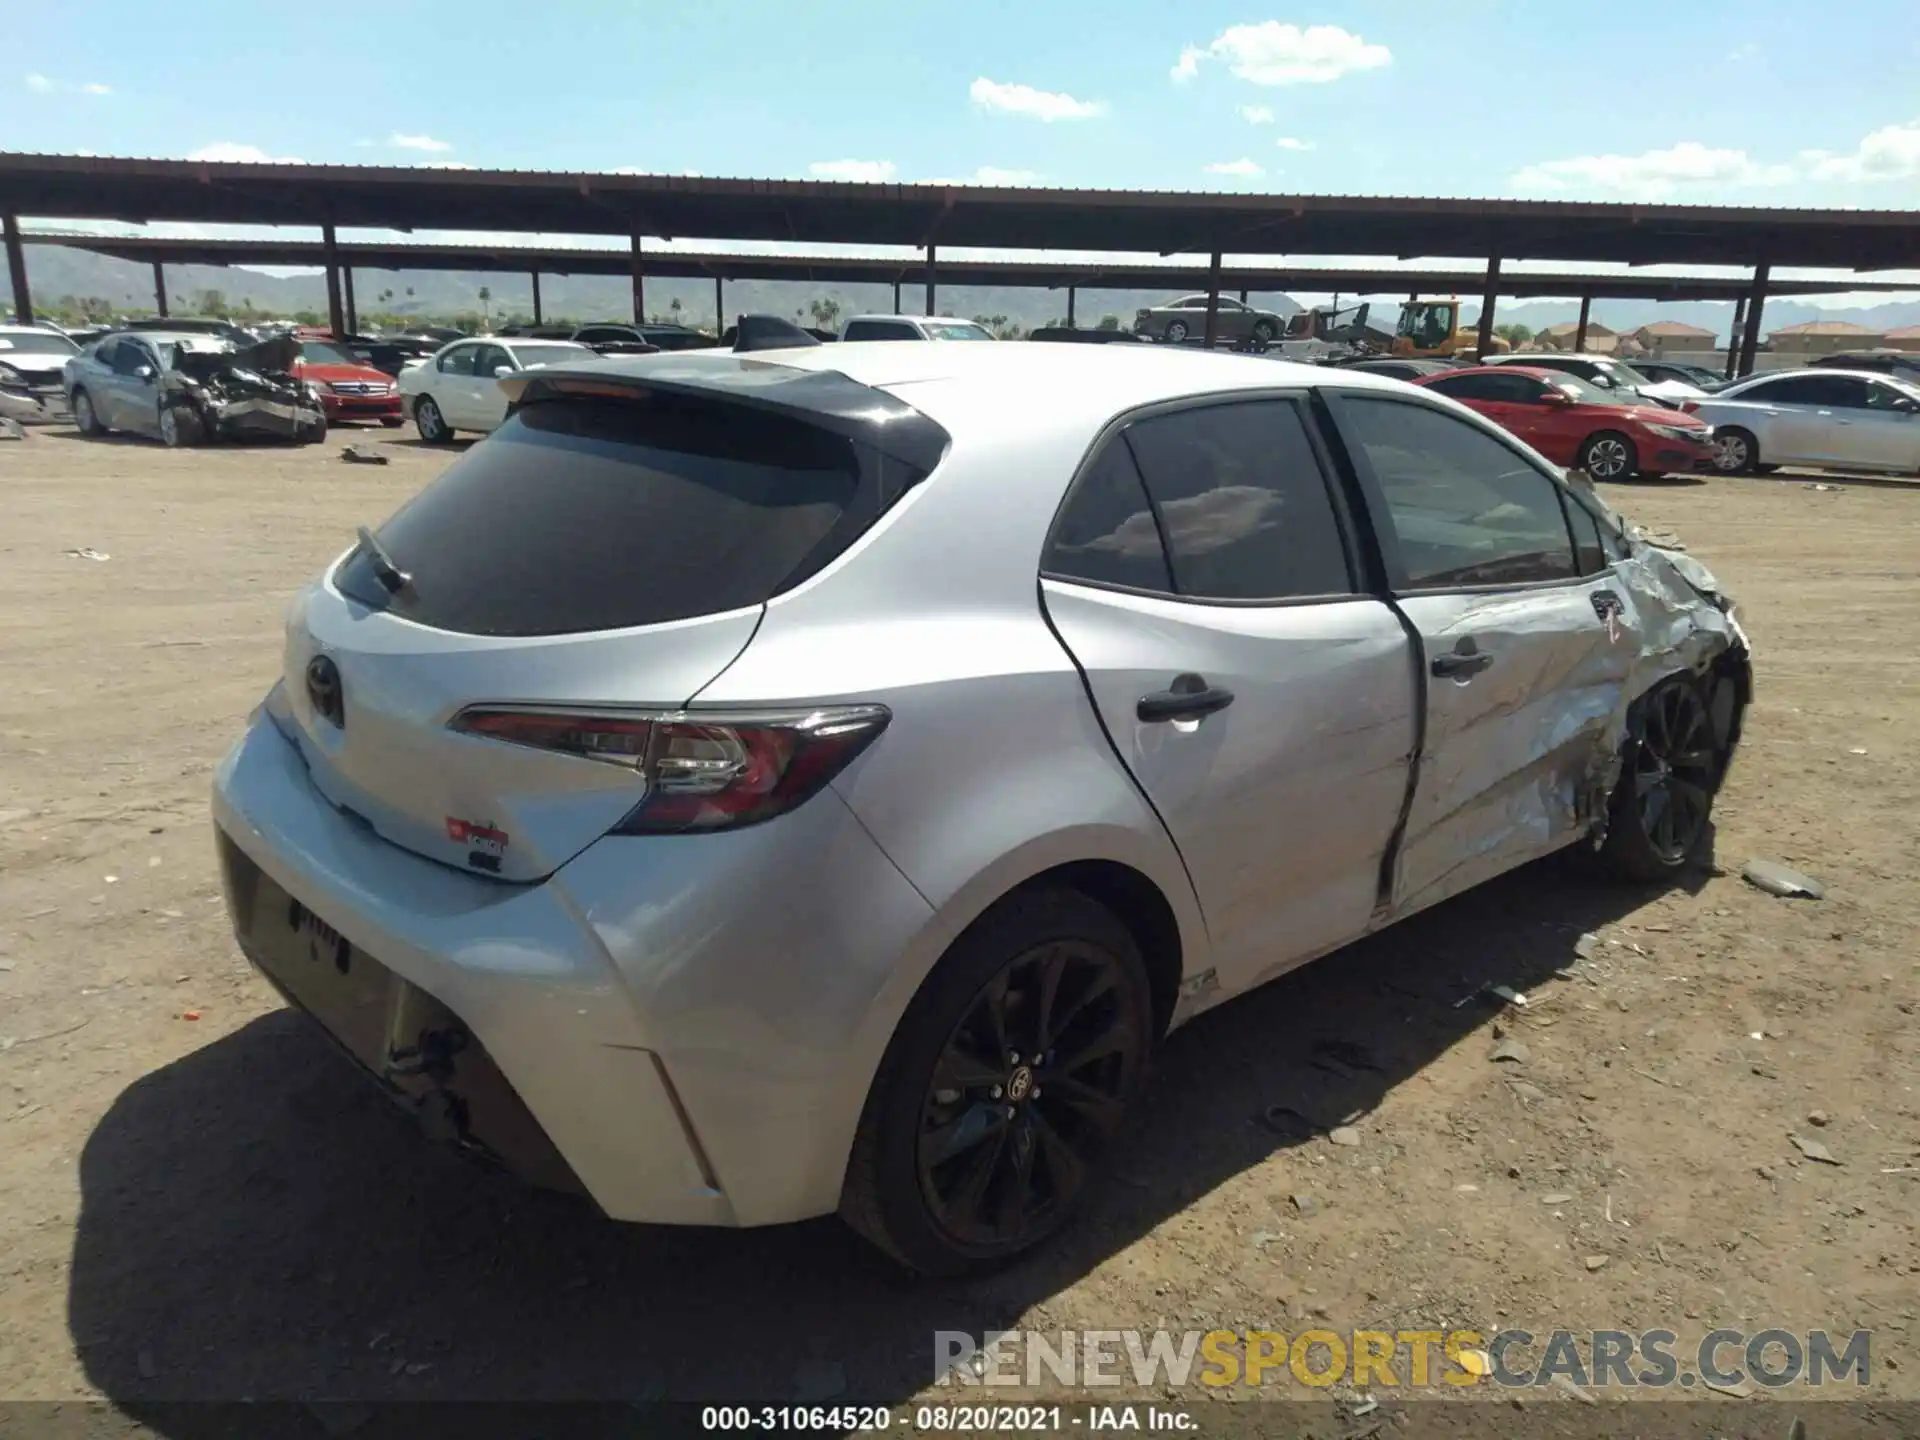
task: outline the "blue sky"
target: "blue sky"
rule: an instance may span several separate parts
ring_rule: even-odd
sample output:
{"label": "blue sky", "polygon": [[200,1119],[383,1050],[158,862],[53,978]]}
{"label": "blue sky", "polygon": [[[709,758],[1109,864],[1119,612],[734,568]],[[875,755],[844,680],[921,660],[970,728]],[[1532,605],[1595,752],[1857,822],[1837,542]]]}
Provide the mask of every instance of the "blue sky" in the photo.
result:
{"label": "blue sky", "polygon": [[1313,5],[981,0],[921,5],[862,0],[754,0],[413,4],[339,8],[200,0],[159,24],[150,0],[31,5],[8,6],[10,74],[0,86],[0,143],[13,150],[523,168],[1298,192],[1542,197],[1903,208],[1920,204],[1920,28],[1914,0],[1852,0],[1830,26],[1806,3],[1693,1],[1658,8],[1532,0],[1361,0]]}

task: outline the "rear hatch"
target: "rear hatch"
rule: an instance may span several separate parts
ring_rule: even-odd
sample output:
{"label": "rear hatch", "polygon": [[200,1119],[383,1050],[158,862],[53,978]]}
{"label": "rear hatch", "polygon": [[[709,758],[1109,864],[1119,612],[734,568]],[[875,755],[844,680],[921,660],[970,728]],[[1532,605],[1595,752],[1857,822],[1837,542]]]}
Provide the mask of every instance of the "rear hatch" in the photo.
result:
{"label": "rear hatch", "polygon": [[[646,388],[556,375],[543,380],[491,437],[477,444],[297,601],[287,623],[283,724],[298,742],[318,790],[390,842],[442,862],[519,882],[538,880],[617,826],[646,795],[637,769],[452,729],[468,709],[504,706],[599,714],[677,710],[726,669],[750,641],[768,599],[812,574],[851,544],[928,465],[908,466],[862,441],[860,425],[885,425],[884,412],[849,421],[695,388]],[[790,373],[871,396],[870,413],[907,407],[843,378]]]}

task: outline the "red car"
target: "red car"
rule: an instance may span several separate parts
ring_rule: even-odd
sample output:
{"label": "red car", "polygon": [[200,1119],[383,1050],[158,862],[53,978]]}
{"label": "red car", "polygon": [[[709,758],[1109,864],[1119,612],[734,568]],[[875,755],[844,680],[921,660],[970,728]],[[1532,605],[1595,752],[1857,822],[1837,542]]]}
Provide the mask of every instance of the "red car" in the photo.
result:
{"label": "red car", "polygon": [[294,337],[300,353],[290,368],[293,374],[313,387],[319,393],[329,425],[350,420],[377,420],[389,427],[400,426],[406,418],[402,398],[394,378],[364,362],[339,342],[324,338]]}
{"label": "red car", "polygon": [[1411,381],[1457,400],[1514,434],[1555,464],[1584,470],[1596,480],[1616,481],[1636,474],[1652,477],[1672,471],[1690,471],[1711,463],[1713,428],[1690,414],[1646,404],[1622,405],[1608,392],[1572,375],[1518,364],[1454,369]]}

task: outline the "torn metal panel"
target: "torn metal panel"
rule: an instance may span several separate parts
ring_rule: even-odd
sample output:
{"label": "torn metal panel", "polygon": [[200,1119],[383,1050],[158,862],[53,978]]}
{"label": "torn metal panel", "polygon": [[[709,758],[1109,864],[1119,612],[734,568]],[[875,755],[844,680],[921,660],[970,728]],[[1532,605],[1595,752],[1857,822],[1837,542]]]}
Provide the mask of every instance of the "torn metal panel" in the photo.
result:
{"label": "torn metal panel", "polygon": [[1723,753],[1733,750],[1749,689],[1747,643],[1729,600],[1707,568],[1689,554],[1655,545],[1600,505],[1614,521],[1623,557],[1585,583],[1488,594],[1420,595],[1399,602],[1422,640],[1428,663],[1478,649],[1491,661],[1458,680],[1435,674],[1428,679],[1427,727],[1415,797],[1395,872],[1393,917],[1457,894],[1513,866],[1586,837],[1599,844],[1641,698],[1673,674],[1702,676]]}
{"label": "torn metal panel", "polygon": [[171,368],[162,378],[162,404],[186,409],[209,437],[265,435],[299,439],[317,438],[324,433],[324,411],[315,392],[289,372],[299,352],[297,344],[284,336],[234,351],[177,347]]}

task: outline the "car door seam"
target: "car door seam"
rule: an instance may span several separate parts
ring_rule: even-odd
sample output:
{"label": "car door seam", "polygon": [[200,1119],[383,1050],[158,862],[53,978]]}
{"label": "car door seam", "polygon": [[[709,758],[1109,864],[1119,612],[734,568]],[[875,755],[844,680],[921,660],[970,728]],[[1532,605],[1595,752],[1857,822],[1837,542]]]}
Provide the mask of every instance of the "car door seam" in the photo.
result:
{"label": "car door seam", "polygon": [[1042,621],[1073,667],[1094,718],[1123,774],[1158,822],[1174,853],[1188,882],[1202,926],[1208,928],[1208,917],[1199,900],[1199,889],[1187,858],[1162,811],[1125,757],[1100,707],[1087,671],[1061,633],[1048,608],[1043,577],[1036,576],[1036,597]]}

